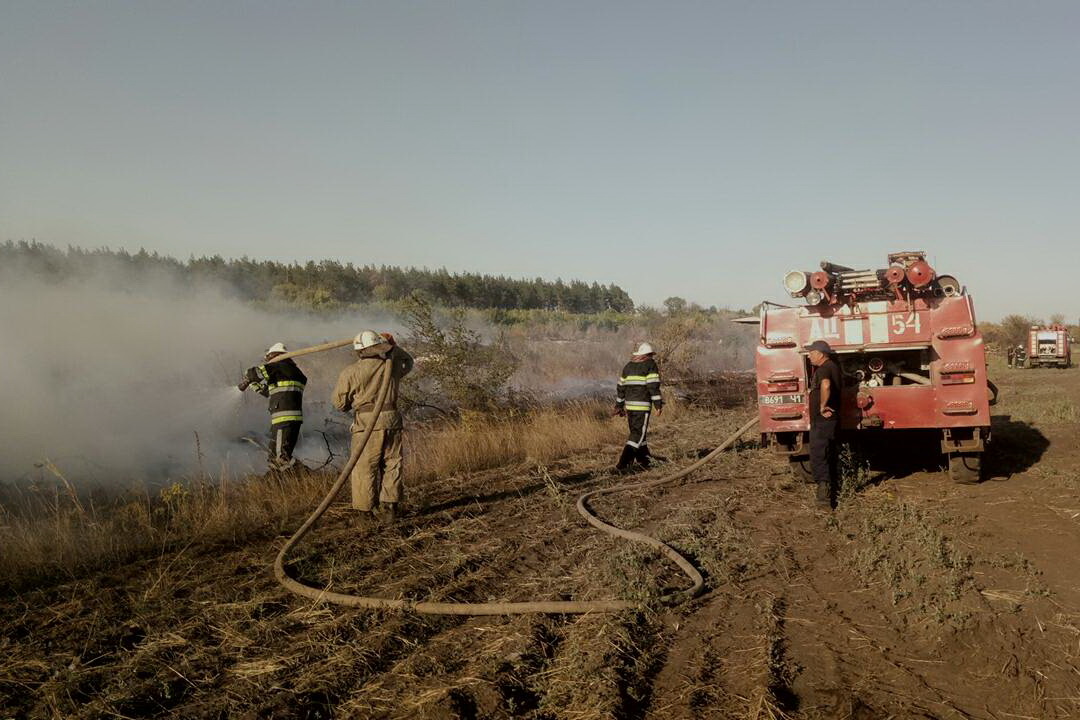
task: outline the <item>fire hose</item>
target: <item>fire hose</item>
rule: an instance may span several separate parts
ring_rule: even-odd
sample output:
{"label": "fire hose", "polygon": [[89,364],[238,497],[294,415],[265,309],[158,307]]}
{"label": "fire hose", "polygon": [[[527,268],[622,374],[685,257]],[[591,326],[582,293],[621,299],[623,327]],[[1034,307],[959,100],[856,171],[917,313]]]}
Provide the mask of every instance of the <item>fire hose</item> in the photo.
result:
{"label": "fire hose", "polygon": [[[616,600],[496,602],[490,603],[427,602],[353,595],[305,584],[290,576],[285,567],[285,560],[290,551],[306,536],[338,495],[356,464],[372,433],[375,422],[370,422],[352,449],[349,457],[331,488],[318,506],[282,547],[273,563],[276,580],[289,591],[312,600],[368,609],[385,609],[408,610],[421,614],[454,615],[578,614],[623,611],[637,607],[638,603]],[[588,504],[591,499],[607,495],[651,488],[671,483],[683,478],[715,458],[758,422],[755,415],[707,455],[682,470],[654,480],[590,491],[578,497],[576,508],[589,524],[607,534],[647,545],[659,551],[674,562],[693,584],[690,588],[663,596],[660,601],[668,603],[681,602],[697,596],[704,588],[704,578],[693,564],[672,547],[655,538],[640,532],[620,528],[603,521],[590,510]],[[371,417],[377,418],[384,405],[391,379],[392,362],[384,359],[381,371],[380,386]],[[320,350],[341,347],[345,342],[315,346]],[[314,347],[288,354],[292,356],[318,351]]]}

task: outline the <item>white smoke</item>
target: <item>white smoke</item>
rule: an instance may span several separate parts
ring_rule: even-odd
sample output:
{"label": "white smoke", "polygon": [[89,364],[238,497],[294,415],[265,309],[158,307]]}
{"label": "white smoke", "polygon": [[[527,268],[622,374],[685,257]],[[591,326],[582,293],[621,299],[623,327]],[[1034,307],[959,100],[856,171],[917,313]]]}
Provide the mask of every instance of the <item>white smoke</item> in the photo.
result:
{"label": "white smoke", "polygon": [[[209,473],[258,471],[265,467],[265,452],[240,438],[246,434],[264,442],[268,429],[267,400],[250,391],[241,395],[235,386],[243,369],[261,362],[265,350],[273,341],[285,341],[291,349],[353,335],[375,321],[357,317],[332,320],[261,311],[233,297],[222,288],[185,285],[169,274],[144,273],[142,277],[97,271],[92,276],[59,284],[6,267],[0,269],[0,422],[0,482],[41,476],[41,466],[47,459],[69,478],[119,484],[186,478],[203,468]],[[325,403],[337,372],[353,359],[347,349],[298,359],[309,380],[305,401],[305,431],[297,456],[326,457],[323,439],[313,430],[323,428],[326,417],[348,422]]]}

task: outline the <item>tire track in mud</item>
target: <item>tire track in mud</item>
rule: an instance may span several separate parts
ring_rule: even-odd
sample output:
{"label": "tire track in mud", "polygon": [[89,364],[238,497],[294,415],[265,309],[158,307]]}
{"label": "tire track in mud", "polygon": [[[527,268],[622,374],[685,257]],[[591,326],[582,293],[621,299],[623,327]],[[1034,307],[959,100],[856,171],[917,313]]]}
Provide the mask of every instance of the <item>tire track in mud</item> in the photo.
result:
{"label": "tire track in mud", "polygon": [[[792,587],[793,594],[802,587],[806,592],[795,601],[803,608],[817,610],[819,618],[829,618],[831,622],[800,625],[791,633],[796,657],[804,667],[812,668],[824,648],[839,682],[834,683],[841,694],[853,688],[851,703],[882,712],[905,712],[921,704],[929,717],[951,714],[958,717],[995,718],[994,709],[1007,708],[1017,715],[1052,718],[1058,714],[1038,701],[1037,682],[1018,674],[1009,679],[1010,689],[1002,693],[1002,658],[1008,659],[1025,644],[1025,637],[1037,629],[1032,619],[1018,617],[1019,606],[1002,615],[988,602],[985,588],[974,578],[947,607],[961,608],[960,617],[970,609],[970,619],[958,628],[929,616],[916,623],[906,619],[921,611],[913,602],[903,607],[891,602],[879,588],[860,579],[836,554],[828,551],[808,556],[802,584]],[[803,678],[806,685],[828,687],[830,673],[816,674],[808,670]],[[836,642],[842,636],[847,643]]]}
{"label": "tire track in mud", "polygon": [[753,533],[754,527],[743,518],[755,508],[747,508],[746,478],[729,488],[683,488],[677,494],[699,493],[698,501],[710,501],[709,494],[723,497],[712,520],[719,526],[727,526],[720,534],[736,538],[741,547],[725,546],[724,560],[728,572],[714,571],[707,580],[712,592],[690,605],[670,611],[667,621],[674,635],[667,653],[668,661],[656,678],[655,691],[645,718],[699,718],[704,716],[722,718],[783,717],[799,705],[790,683],[796,669],[788,658],[785,611],[787,603],[783,586],[775,582],[778,568],[790,571],[791,560],[775,544],[763,543]]}
{"label": "tire track in mud", "polygon": [[[1037,616],[1054,617],[1053,604],[1038,595],[1004,610],[990,601],[994,595],[981,580],[995,584],[1022,583],[1032,571],[999,565],[997,559],[975,556],[973,580],[950,599],[951,585],[945,584],[946,609],[962,618],[969,607],[973,622],[955,629],[935,618],[909,619],[921,601],[937,601],[935,594],[890,600],[884,587],[854,574],[848,544],[857,543],[832,526],[836,519],[823,516],[807,506],[804,489],[773,481],[771,486],[743,486],[745,507],[731,517],[763,555],[742,581],[718,587],[695,606],[673,612],[668,624],[675,628],[666,666],[660,670],[648,717],[752,717],[773,715],[746,710],[746,699],[755,688],[744,670],[757,648],[752,608],[754,597],[773,596],[785,610],[779,626],[792,697],[778,704],[779,711],[800,717],[881,717],[891,712],[903,716],[995,718],[994,709],[1032,717],[1068,717],[1074,709],[1060,703],[1075,696],[1075,662],[1064,662],[1052,673],[1053,649],[1046,649],[1049,629]],[[850,523],[873,522],[874,489],[869,496],[849,498]],[[947,518],[934,532],[954,532],[970,523]],[[1043,702],[1045,684],[1058,688],[1058,703]]]}

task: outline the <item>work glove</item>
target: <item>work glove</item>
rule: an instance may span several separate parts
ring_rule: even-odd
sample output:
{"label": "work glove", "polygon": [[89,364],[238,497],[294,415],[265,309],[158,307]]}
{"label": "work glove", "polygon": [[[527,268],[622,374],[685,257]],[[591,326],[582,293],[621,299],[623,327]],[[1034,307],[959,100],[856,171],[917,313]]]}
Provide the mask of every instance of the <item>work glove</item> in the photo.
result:
{"label": "work glove", "polygon": [[620,405],[616,405],[615,410],[614,408],[613,416],[625,417],[626,413],[624,406]]}
{"label": "work glove", "polygon": [[241,392],[245,391],[250,384],[250,381],[245,377],[238,383],[237,387]]}

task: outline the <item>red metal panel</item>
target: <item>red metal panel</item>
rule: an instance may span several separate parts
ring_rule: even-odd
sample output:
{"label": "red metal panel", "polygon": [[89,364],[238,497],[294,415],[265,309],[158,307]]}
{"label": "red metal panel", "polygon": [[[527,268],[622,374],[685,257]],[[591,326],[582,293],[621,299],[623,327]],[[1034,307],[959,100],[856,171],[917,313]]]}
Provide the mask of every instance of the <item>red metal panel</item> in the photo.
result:
{"label": "red metal panel", "polygon": [[[757,392],[758,396],[761,432],[805,431],[809,429],[808,390],[804,357],[795,346],[769,347],[763,342],[757,347],[756,360]],[[769,313],[770,327],[783,329],[790,328],[789,337],[794,336],[792,310],[773,310]],[[769,385],[777,385],[771,378],[793,378],[797,389],[793,392],[789,390],[774,391]],[[801,395],[801,402],[790,402],[792,395]],[[793,416],[797,413],[801,416],[782,419],[788,415]],[[784,317],[781,313],[789,315]]]}
{"label": "red metal panel", "polygon": [[[886,429],[989,427],[990,422],[985,353],[969,296],[957,296],[926,300],[866,302],[838,312],[836,307],[769,308],[762,319],[762,340],[756,358],[761,429],[764,433],[804,431],[809,429],[808,384],[806,361],[800,349],[816,339],[824,339],[841,352],[931,347],[930,386],[910,385],[860,389],[872,399],[862,411],[856,404],[857,387],[846,387],[842,395],[841,425],[849,430],[874,424]],[[775,381],[793,374],[798,378],[798,392]]]}

